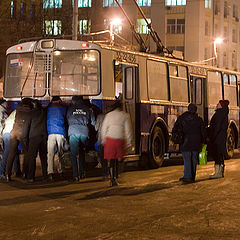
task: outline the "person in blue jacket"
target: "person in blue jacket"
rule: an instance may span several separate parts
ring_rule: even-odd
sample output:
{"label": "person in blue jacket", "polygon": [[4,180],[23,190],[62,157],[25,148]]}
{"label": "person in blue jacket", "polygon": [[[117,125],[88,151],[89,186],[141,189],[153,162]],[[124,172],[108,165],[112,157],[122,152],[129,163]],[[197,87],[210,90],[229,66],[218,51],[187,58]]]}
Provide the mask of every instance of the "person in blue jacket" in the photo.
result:
{"label": "person in blue jacket", "polygon": [[47,108],[47,120],[48,142],[48,176],[49,180],[53,180],[54,168],[54,158],[57,148],[58,156],[58,169],[57,169],[59,174],[63,175],[64,152],[63,149],[64,145],[66,141],[66,108],[63,104],[61,98],[58,96],[54,96],[49,104]]}
{"label": "person in blue jacket", "polygon": [[[72,104],[69,108],[67,112],[68,129],[68,133],[70,146],[70,157],[72,165],[73,175],[73,181],[78,181],[85,177],[85,165],[84,167],[85,159],[85,143],[89,136],[89,123],[93,126],[95,125],[95,118],[92,110],[85,104],[82,96],[72,96]],[[77,154],[79,158],[77,161]]]}

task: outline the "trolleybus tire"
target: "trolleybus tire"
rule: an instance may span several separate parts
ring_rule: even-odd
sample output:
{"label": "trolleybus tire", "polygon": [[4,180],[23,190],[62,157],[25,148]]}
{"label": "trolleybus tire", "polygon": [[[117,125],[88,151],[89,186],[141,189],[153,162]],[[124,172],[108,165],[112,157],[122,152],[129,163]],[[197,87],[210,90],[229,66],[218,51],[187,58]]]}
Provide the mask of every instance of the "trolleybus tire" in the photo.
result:
{"label": "trolleybus tire", "polygon": [[163,132],[161,128],[157,126],[156,126],[153,131],[151,136],[150,145],[150,150],[149,163],[150,167],[154,168],[159,167],[163,164],[165,151],[165,141]]}
{"label": "trolleybus tire", "polygon": [[235,136],[234,131],[232,127],[231,127],[229,128],[228,129],[227,134],[226,149],[226,159],[229,159],[233,157],[235,146]]}

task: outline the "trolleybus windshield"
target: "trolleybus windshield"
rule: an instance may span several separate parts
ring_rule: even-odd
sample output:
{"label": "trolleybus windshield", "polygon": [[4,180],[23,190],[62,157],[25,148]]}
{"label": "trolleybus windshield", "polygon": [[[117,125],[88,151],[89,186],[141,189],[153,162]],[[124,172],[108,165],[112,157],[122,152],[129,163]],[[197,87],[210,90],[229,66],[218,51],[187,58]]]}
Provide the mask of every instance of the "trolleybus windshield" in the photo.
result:
{"label": "trolleybus windshield", "polygon": [[42,52],[38,51],[26,53],[12,53],[7,56],[7,61],[5,81],[4,92],[4,97],[11,98],[24,96],[35,97],[42,97],[46,94],[48,88],[50,96],[58,95],[62,96],[81,95],[98,95],[100,92],[100,53],[96,50],[64,50],[64,51]]}

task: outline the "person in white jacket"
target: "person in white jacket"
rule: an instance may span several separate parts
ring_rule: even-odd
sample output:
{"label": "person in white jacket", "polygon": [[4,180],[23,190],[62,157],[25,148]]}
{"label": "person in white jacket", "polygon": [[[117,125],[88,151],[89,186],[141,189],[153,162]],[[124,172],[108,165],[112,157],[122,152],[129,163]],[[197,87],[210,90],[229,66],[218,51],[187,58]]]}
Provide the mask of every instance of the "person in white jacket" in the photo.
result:
{"label": "person in white jacket", "polygon": [[[7,159],[9,153],[10,147],[10,133],[13,127],[14,122],[15,120],[16,110],[14,110],[8,117],[5,121],[5,126],[2,131],[3,150],[2,160],[0,166],[0,180],[5,180],[5,174]],[[14,166],[14,172],[15,176],[20,177],[21,177],[22,174],[20,168],[20,163],[19,156],[18,154],[15,156],[13,168]]]}
{"label": "person in white jacket", "polygon": [[114,186],[118,185],[116,180],[117,174],[117,161],[122,159],[124,155],[125,148],[131,146],[132,136],[132,132],[131,130],[129,117],[127,113],[122,110],[122,103],[118,100],[112,105],[112,111],[106,114],[102,125],[101,134],[102,139],[104,146],[104,158],[110,161],[110,186]]}

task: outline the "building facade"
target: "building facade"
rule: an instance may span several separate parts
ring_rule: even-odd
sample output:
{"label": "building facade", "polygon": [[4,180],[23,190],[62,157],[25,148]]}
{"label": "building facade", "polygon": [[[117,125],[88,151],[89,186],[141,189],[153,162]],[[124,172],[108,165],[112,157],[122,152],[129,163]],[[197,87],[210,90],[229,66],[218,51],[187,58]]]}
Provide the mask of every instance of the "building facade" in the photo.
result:
{"label": "building facade", "polygon": [[[240,0],[136,0],[144,13],[148,22],[152,24],[153,28],[158,34],[163,44],[170,50],[182,51],[185,60],[224,67],[229,69],[240,70],[240,57],[239,53],[240,41],[239,21],[240,11]],[[0,2],[0,8],[3,12],[0,16],[0,64],[4,67],[4,58],[6,49],[13,44],[17,43],[21,38],[36,37],[47,37],[56,36],[70,38],[72,34],[73,10],[74,0],[8,0]],[[117,4],[115,0],[78,0],[78,38],[80,39],[88,34],[105,30],[110,30],[112,20],[116,18],[121,18],[121,23],[112,25],[112,30],[115,34],[114,43],[129,46],[138,46],[131,29],[133,28],[140,34],[148,47],[149,52],[156,52],[156,45],[150,36],[148,27],[146,22],[135,4],[134,0],[117,0],[128,16],[128,20]],[[110,32],[103,34],[102,39],[110,41]],[[214,42],[216,38],[223,38],[222,44]]]}

